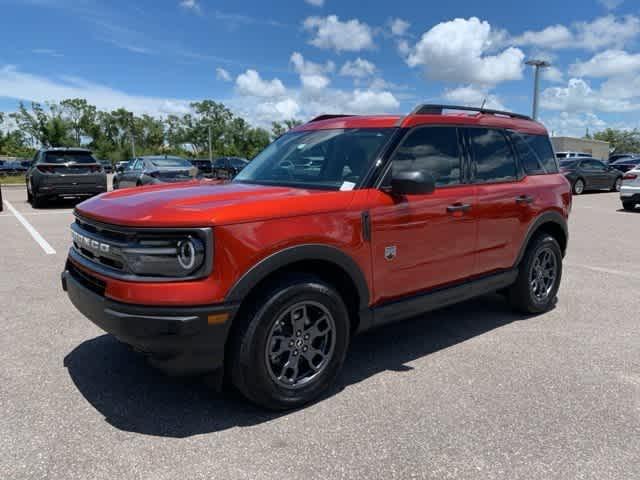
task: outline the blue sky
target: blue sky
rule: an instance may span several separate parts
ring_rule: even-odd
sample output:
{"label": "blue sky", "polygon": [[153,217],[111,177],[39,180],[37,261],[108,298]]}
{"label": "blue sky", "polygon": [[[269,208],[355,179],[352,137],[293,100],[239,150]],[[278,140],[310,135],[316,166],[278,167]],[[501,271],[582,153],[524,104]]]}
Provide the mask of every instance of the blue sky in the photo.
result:
{"label": "blue sky", "polygon": [[543,79],[541,118],[554,133],[581,134],[610,126],[626,128],[640,127],[640,3],[635,0],[586,0],[519,2],[500,0],[441,2],[418,1],[276,0],[269,2],[254,0],[139,0],[99,2],[95,0],[0,0],[0,110],[14,111],[19,100],[42,101],[81,96],[103,109],[122,107],[157,115],[186,112],[190,101],[210,98],[221,101],[257,125],[292,117],[306,119],[318,113],[359,113],[408,112],[419,102],[440,102],[478,105],[486,98],[490,106],[530,113],[532,74],[523,61],[534,56],[554,63]]}

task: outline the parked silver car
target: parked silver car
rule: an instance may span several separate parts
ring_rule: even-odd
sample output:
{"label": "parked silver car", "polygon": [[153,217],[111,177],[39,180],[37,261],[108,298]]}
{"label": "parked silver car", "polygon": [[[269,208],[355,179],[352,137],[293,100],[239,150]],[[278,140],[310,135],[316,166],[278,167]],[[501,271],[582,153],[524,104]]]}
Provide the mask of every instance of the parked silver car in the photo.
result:
{"label": "parked silver car", "polygon": [[107,178],[103,168],[92,155],[90,150],[77,148],[51,148],[39,150],[35,155],[26,173],[27,199],[35,208],[42,206],[45,201],[49,199],[64,197],[90,197],[107,191]]}
{"label": "parked silver car", "polygon": [[169,156],[149,156],[137,158],[128,163],[124,170],[116,174],[113,181],[113,189],[139,186],[162,183],[186,181],[196,178],[198,169],[192,165],[189,161],[181,157]]}

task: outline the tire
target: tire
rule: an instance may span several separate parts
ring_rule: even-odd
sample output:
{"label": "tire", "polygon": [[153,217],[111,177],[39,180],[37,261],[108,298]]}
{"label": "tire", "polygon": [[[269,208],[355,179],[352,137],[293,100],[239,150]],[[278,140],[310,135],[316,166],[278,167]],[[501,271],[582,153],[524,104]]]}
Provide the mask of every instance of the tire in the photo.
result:
{"label": "tire", "polygon": [[38,195],[38,191],[32,188],[31,197],[31,202],[30,202],[33,208],[36,209],[41,208],[43,205],[43,200],[42,196]]}
{"label": "tire", "polygon": [[117,190],[119,188],[119,184],[117,180],[115,178],[112,183],[112,188],[113,190]]}
{"label": "tire", "polygon": [[[349,323],[348,312],[342,299],[333,287],[317,277],[303,274],[290,274],[270,282],[274,287],[263,291],[248,301],[249,308],[237,317],[238,327],[233,330],[226,361],[228,375],[235,387],[250,401],[262,407],[272,410],[287,410],[301,407],[313,401],[329,389],[337,377],[345,360],[349,342]],[[295,321],[295,316],[305,312],[301,320]],[[308,328],[297,328],[304,323]],[[315,369],[310,368],[315,362]]]}
{"label": "tire", "polygon": [[27,202],[30,204],[32,204],[33,200],[33,197],[30,189],[30,185],[28,183],[27,186]]}
{"label": "tire", "polygon": [[583,179],[579,178],[574,182],[574,183],[572,187],[573,194],[576,195],[580,195],[584,193],[585,187],[585,183]]}
{"label": "tire", "polygon": [[623,208],[624,210],[629,211],[633,211],[635,208],[635,202],[622,202]]}
{"label": "tire", "polygon": [[[547,234],[539,234],[534,236],[527,247],[524,257],[519,266],[519,273],[515,283],[510,287],[509,299],[513,308],[521,313],[530,314],[537,314],[546,312],[552,309],[556,301],[556,295],[559,288],[562,275],[562,253],[558,242],[551,236]],[[549,280],[551,256],[554,263],[553,270],[553,281]],[[539,262],[541,258],[549,258],[549,262]],[[539,264],[548,266],[540,271]]]}
{"label": "tire", "polygon": [[611,189],[612,192],[619,192],[621,188],[622,182],[622,177],[617,177]]}

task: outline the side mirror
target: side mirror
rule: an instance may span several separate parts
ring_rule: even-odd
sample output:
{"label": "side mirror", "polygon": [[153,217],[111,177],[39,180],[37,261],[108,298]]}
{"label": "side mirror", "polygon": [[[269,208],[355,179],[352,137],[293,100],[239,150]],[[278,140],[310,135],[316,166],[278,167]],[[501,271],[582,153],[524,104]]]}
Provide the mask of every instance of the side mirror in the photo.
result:
{"label": "side mirror", "polygon": [[391,193],[401,195],[423,195],[433,193],[435,189],[435,180],[432,175],[419,171],[404,171],[398,173],[392,177],[391,184]]}

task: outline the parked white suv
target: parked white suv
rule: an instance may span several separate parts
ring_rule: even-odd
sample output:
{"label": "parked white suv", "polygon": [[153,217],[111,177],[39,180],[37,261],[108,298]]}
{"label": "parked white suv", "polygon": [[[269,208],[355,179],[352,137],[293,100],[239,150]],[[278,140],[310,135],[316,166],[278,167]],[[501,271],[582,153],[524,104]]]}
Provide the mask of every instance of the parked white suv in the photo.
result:
{"label": "parked white suv", "polygon": [[556,152],[556,158],[559,160],[569,159],[576,158],[587,158],[592,157],[592,154],[581,152]]}
{"label": "parked white suv", "polygon": [[633,210],[637,204],[640,204],[640,167],[636,167],[624,174],[620,192],[620,194],[623,207],[626,210]]}

